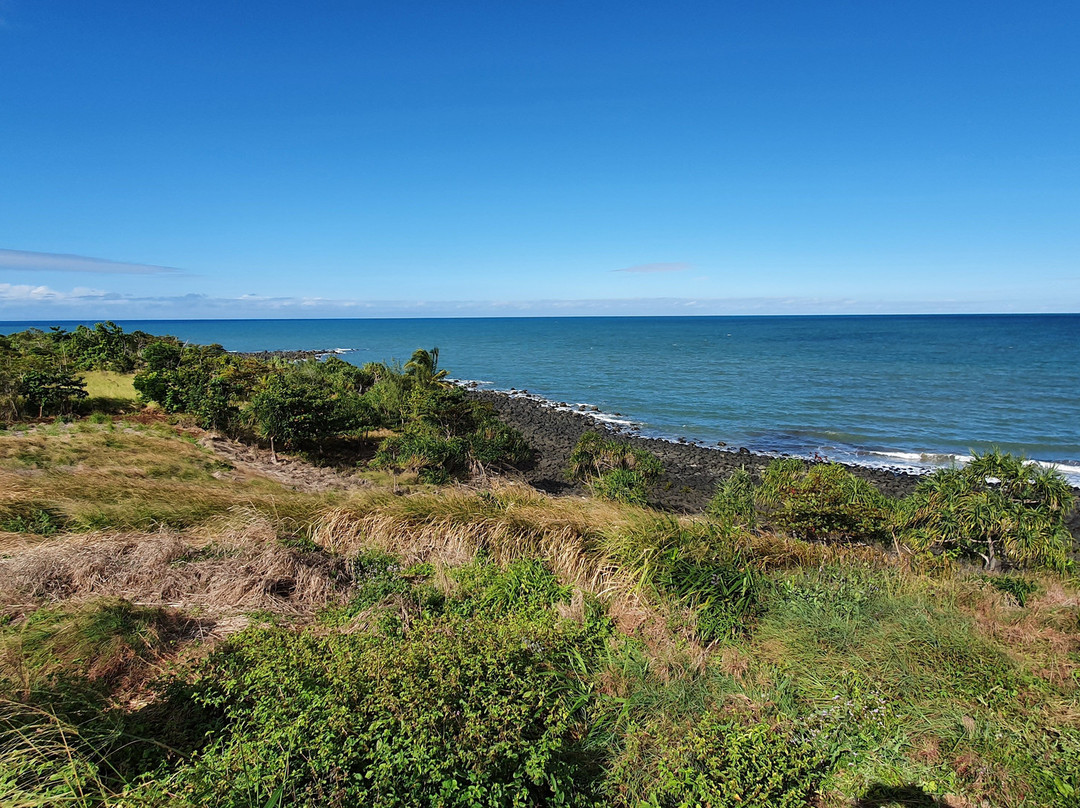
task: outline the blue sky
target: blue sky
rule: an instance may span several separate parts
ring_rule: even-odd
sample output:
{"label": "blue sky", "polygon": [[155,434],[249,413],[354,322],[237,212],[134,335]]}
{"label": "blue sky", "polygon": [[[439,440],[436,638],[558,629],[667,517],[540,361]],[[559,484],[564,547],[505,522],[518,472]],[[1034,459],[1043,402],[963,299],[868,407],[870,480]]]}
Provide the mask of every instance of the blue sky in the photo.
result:
{"label": "blue sky", "polygon": [[1080,311],[1080,3],[1071,2],[539,2],[191,2],[0,0],[0,319],[591,314]]}

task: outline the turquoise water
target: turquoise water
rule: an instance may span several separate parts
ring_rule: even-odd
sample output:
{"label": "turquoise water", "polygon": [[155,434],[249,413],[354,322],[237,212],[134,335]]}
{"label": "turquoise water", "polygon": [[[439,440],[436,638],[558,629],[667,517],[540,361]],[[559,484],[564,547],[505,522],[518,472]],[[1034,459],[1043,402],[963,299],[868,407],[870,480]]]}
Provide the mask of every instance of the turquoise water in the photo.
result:
{"label": "turquoise water", "polygon": [[[749,447],[753,451],[825,456],[846,462],[920,468],[996,447],[1060,465],[1074,483],[1080,482],[1080,315],[966,315],[956,316],[420,319],[362,320],[120,321],[124,328],[171,334],[200,343],[218,342],[231,350],[352,348],[343,358],[356,363],[408,358],[414,348],[440,346],[442,364],[458,379],[476,380],[496,389],[518,388],[554,401],[595,405],[651,435]],[[27,327],[28,323],[0,323],[0,333]]]}

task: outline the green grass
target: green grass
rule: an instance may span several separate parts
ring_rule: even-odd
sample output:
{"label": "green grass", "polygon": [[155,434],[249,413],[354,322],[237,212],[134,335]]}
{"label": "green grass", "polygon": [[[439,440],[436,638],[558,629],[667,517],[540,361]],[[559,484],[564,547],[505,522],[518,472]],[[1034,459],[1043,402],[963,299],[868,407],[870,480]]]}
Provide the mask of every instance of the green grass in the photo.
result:
{"label": "green grass", "polygon": [[235,508],[252,508],[282,522],[294,521],[294,528],[310,523],[322,507],[334,500],[333,495],[304,496],[264,477],[238,481],[215,477],[229,468],[209,451],[181,439],[166,426],[80,424],[0,434],[0,525],[9,529],[26,525],[20,532],[47,533],[46,527],[62,526],[75,531],[121,529],[189,528],[226,515]]}
{"label": "green grass", "polygon": [[110,371],[87,371],[82,374],[82,378],[86,385],[86,390],[90,398],[122,399],[128,401],[135,401],[138,396],[133,385],[134,374],[123,374]]}

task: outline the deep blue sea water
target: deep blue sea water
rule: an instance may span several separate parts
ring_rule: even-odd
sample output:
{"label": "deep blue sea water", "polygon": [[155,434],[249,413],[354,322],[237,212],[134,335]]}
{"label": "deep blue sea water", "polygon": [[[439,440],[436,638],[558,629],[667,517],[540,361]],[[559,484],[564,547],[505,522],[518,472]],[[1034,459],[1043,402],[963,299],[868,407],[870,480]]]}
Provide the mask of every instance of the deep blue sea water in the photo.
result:
{"label": "deep blue sea water", "polygon": [[[961,315],[953,316],[878,316],[293,320],[119,321],[123,328],[170,334],[199,343],[217,342],[232,350],[352,348],[343,358],[353,362],[407,360],[414,348],[439,346],[441,363],[455,378],[480,381],[495,389],[517,388],[554,401],[594,405],[640,427],[644,434],[748,447],[752,451],[824,456],[845,462],[923,468],[994,447],[1059,465],[1075,485],[1080,483],[1080,315]],[[34,325],[47,328],[49,323],[0,323],[0,334]]]}

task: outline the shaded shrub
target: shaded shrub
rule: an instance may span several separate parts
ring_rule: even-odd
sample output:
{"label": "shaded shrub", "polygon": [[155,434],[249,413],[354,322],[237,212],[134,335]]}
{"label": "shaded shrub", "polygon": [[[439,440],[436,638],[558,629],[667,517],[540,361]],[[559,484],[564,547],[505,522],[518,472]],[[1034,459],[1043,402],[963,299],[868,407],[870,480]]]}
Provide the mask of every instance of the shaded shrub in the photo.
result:
{"label": "shaded shrub", "polygon": [[10,628],[1,639],[4,650],[14,653],[22,669],[22,674],[30,682],[60,674],[74,675],[88,682],[99,682],[106,687],[126,676],[147,669],[161,647],[166,645],[183,627],[185,620],[160,608],[139,606],[119,598],[104,598],[81,606],[61,606],[37,609],[21,625]]}
{"label": "shaded shrub", "polygon": [[764,472],[756,500],[767,521],[799,538],[808,540],[855,541],[878,541],[887,538],[895,503],[871,484],[856,477],[846,468],[838,464],[807,464],[795,458],[773,460]]}

